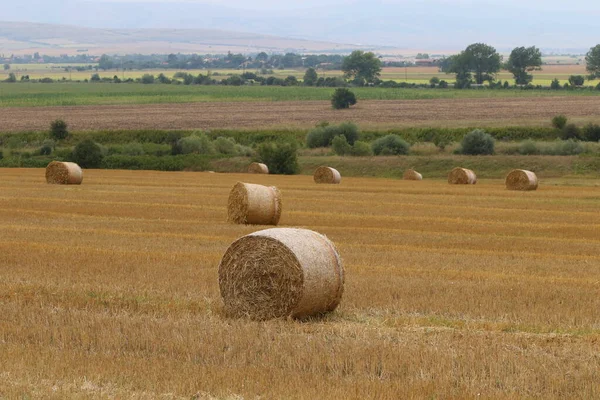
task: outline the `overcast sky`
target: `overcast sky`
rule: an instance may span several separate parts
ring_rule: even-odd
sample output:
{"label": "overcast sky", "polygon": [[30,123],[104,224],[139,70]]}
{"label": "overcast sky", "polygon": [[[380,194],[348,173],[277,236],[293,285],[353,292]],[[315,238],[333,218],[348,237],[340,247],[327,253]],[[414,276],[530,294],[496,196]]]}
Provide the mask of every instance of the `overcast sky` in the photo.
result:
{"label": "overcast sky", "polygon": [[19,2],[12,0],[0,0],[0,20],[76,25],[95,28],[197,28],[247,32],[341,43],[397,47],[414,49],[455,50],[475,42],[486,42],[500,49],[509,49],[516,46],[533,45],[548,49],[586,49],[600,42],[598,31],[600,12],[600,0],[421,0],[305,0],[301,1],[269,0],[30,0]]}

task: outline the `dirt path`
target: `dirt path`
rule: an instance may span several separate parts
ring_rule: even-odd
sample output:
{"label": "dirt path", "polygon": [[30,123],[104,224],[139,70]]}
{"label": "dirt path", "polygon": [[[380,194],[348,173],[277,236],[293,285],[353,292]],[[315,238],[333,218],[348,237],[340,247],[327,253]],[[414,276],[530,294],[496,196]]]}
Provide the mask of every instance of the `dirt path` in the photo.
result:
{"label": "dirt path", "polygon": [[595,121],[600,123],[600,97],[566,97],[475,99],[449,99],[388,101],[362,101],[353,109],[340,111],[332,110],[329,103],[324,101],[268,102],[234,102],[133,105],[59,107],[9,108],[0,109],[0,131],[46,130],[51,121],[57,118],[65,119],[72,130],[121,129],[205,129],[228,128],[310,127],[321,121],[338,122],[350,120],[364,126],[390,127],[397,126],[478,126],[534,125],[547,124],[554,115],[563,114],[578,122]]}

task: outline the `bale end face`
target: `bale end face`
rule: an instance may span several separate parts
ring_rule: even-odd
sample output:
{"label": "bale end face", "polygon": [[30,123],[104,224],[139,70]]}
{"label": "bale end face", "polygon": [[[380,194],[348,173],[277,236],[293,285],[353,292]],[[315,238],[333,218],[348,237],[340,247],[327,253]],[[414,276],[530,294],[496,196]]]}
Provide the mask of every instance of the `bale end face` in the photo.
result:
{"label": "bale end face", "polygon": [[228,200],[228,221],[232,223],[239,224],[277,225],[280,219],[282,210],[282,204],[280,192],[276,187],[269,187],[260,185],[238,182],[231,190]]}
{"label": "bale end face", "polygon": [[324,236],[306,229],[276,228],[254,233],[240,238],[228,248],[219,265],[219,286],[227,314],[234,317],[246,317],[259,320],[287,317],[301,318],[326,313],[334,310],[340,302],[343,291],[344,273],[340,257],[334,245]]}
{"label": "bale end face", "polygon": [[330,167],[322,166],[316,169],[314,173],[314,179],[315,183],[332,184],[337,184],[341,183],[341,175],[338,170]]}
{"label": "bale end face", "polygon": [[448,183],[453,184],[477,184],[477,178],[475,174],[472,170],[464,168],[457,167],[450,172],[448,176]]}
{"label": "bale end face", "polygon": [[412,169],[410,169],[404,172],[403,179],[406,180],[415,180],[419,181],[423,179],[421,174],[416,171]]}
{"label": "bale end face", "polygon": [[535,173],[531,171],[523,170],[513,170],[507,175],[505,183],[508,190],[513,190],[528,191],[537,190],[538,186],[538,179]]}
{"label": "bale end face", "polygon": [[269,170],[267,165],[262,163],[258,163],[254,162],[253,164],[252,162],[248,168],[248,173],[259,174],[269,174]]}
{"label": "bale end face", "polygon": [[81,168],[76,163],[67,162],[51,161],[46,168],[45,174],[46,180],[48,184],[81,184],[83,179],[83,173]]}

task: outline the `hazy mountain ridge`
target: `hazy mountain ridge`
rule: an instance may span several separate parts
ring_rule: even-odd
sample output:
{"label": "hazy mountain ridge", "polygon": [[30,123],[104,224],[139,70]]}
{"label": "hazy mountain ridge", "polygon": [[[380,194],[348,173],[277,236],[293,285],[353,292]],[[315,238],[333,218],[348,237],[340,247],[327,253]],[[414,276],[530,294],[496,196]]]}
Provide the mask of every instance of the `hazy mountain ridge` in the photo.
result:
{"label": "hazy mountain ridge", "polygon": [[209,29],[102,29],[63,25],[15,22],[0,22],[0,53],[41,51],[47,53],[67,53],[82,50],[93,54],[139,52],[149,53],[190,52],[208,53],[237,52],[284,52],[288,51],[305,52],[322,52],[326,53],[349,52],[360,47],[357,46],[301,39],[291,39],[261,34],[237,32]]}
{"label": "hazy mountain ridge", "polygon": [[226,6],[193,2],[143,2],[64,0],[32,0],[25,3],[16,3],[2,9],[2,19],[64,24],[110,29],[170,28],[205,29],[238,32],[256,32],[256,34],[327,42],[361,44],[376,47],[388,47],[430,50],[458,50],[473,42],[487,42],[503,52],[513,47],[535,45],[541,48],[584,50],[598,43],[595,34],[600,10],[581,9],[573,5],[562,5],[558,2],[551,2],[542,7],[526,2],[490,2],[435,0],[422,0],[418,2],[396,2],[380,0],[365,1],[347,1],[341,6],[302,6],[300,2],[294,10],[271,8],[254,9],[251,3],[245,4],[243,9]]}

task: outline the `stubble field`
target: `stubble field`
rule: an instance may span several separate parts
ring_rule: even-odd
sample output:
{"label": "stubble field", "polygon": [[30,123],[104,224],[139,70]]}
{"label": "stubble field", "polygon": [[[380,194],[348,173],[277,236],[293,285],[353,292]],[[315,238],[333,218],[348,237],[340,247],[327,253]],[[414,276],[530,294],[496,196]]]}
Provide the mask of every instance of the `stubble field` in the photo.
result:
{"label": "stubble field", "polygon": [[60,107],[19,107],[2,109],[0,116],[0,125],[4,131],[43,131],[57,118],[65,119],[72,130],[135,129],[186,129],[309,128],[322,121],[335,123],[350,120],[363,126],[385,128],[404,126],[450,126],[455,127],[520,125],[525,126],[549,125],[551,118],[559,114],[567,115],[573,123],[599,122],[600,96],[586,97],[566,97],[488,98],[411,100],[362,101],[350,110],[333,110],[328,101],[228,102],[208,102],[177,104],[115,105]]}
{"label": "stubble field", "polygon": [[[542,186],[536,193],[507,192],[500,180],[483,181],[474,186],[451,186],[441,181],[408,182],[382,179],[344,179],[341,185],[315,185],[308,176],[283,177],[225,174],[116,171],[85,171],[84,185],[75,187],[45,185],[43,170],[0,170],[0,398],[299,398],[515,398],[595,398],[600,396],[600,274],[600,193],[598,187]],[[325,234],[337,244],[346,266],[346,291],[339,310],[324,319],[303,322],[284,320],[257,322],[224,318],[217,285],[217,265],[232,240],[261,228],[226,224],[226,196],[236,181],[278,185],[284,197],[283,226],[302,226]]]}

